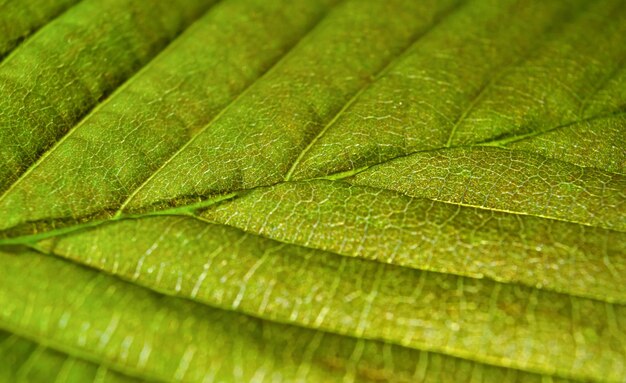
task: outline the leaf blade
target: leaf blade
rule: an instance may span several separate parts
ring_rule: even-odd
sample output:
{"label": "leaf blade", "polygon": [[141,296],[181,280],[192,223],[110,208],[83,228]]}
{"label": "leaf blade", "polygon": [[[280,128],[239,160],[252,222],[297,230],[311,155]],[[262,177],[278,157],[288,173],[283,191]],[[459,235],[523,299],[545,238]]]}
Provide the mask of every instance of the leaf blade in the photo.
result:
{"label": "leaf blade", "polygon": [[[155,19],[133,25],[126,19],[107,20],[98,1],[85,0],[45,27],[0,65],[0,74],[20,78],[21,93],[11,91],[17,82],[1,81],[4,144],[1,163],[12,175],[0,200],[0,262],[6,275],[0,282],[0,329],[0,339],[12,340],[0,352],[25,356],[0,370],[12,379],[37,379],[43,371],[58,372],[58,379],[115,379],[115,373],[165,381],[304,379],[331,381],[621,381],[625,372],[624,276],[626,272],[624,145],[624,3],[618,0],[541,2],[534,0],[407,1],[334,0],[281,1],[225,0],[199,18],[211,2],[139,4],[141,16]],[[85,64],[85,60],[124,50],[125,27],[138,31],[139,61]],[[65,44],[65,22],[80,14],[86,17],[76,26],[78,45]],[[129,2],[114,0],[114,12],[133,14]],[[68,121],[47,120],[50,106],[58,108]],[[79,87],[91,87],[106,100],[85,98]],[[62,65],[41,57],[42,52],[60,53]],[[53,42],[48,51],[31,48],[45,41]],[[21,150],[31,157],[4,161]],[[29,94],[28,80],[43,92]],[[33,97],[44,107],[28,109]],[[120,35],[106,28],[122,25]]]}

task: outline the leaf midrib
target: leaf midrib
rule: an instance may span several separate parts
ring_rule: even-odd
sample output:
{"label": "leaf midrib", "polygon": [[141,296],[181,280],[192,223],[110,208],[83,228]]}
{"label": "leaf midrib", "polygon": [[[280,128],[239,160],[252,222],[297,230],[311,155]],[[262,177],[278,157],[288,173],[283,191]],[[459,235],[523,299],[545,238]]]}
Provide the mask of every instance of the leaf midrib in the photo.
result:
{"label": "leaf midrib", "polygon": [[[394,157],[382,162],[347,171],[343,171],[323,176],[293,181],[282,181],[266,185],[259,185],[249,188],[222,192],[196,203],[181,205],[171,208],[125,213],[122,206],[113,213],[110,217],[78,224],[69,225],[64,227],[34,234],[21,235],[10,237],[0,238],[0,246],[5,245],[26,244],[52,237],[80,231],[106,223],[124,219],[133,219],[153,216],[178,214],[193,215],[194,211],[205,208],[215,204],[241,196],[260,188],[270,188],[288,183],[304,183],[318,180],[341,181],[377,167],[418,154],[439,151],[443,149],[451,149],[474,148],[484,146],[495,146],[497,145],[478,144],[480,145],[459,146],[448,148],[438,148],[415,151],[404,155]],[[616,232],[623,233],[624,231],[585,222],[547,215],[489,207],[430,197],[418,197],[409,195],[400,191],[389,188],[367,185],[368,188],[400,194],[409,198],[421,200],[425,199],[446,204],[494,212],[510,214],[520,216],[526,216],[574,224]],[[80,217],[52,217],[51,220],[61,220],[65,219],[78,220]],[[553,160],[567,163],[582,169],[588,168],[560,160]],[[90,213],[89,216],[99,216],[103,211]],[[41,221],[25,221],[21,225],[26,225]],[[4,232],[9,232],[16,227],[5,229]],[[502,146],[503,149],[519,152],[521,150],[512,150]],[[608,174],[623,175],[619,173],[604,172]],[[169,201],[157,201],[157,205],[162,202]]]}
{"label": "leaf midrib", "polygon": [[[269,188],[289,183],[306,183],[312,181],[327,179],[322,177],[303,181],[284,181],[268,186],[258,186],[253,188],[240,190],[217,196],[197,203],[166,209],[133,214],[117,214],[110,218],[96,220],[39,233],[10,238],[0,239],[0,249],[4,246],[24,245],[38,249],[37,242],[62,236],[76,234],[117,222],[128,220],[136,220],[146,218],[164,216],[192,218],[208,224],[234,228],[256,237],[269,239],[275,242],[324,252],[342,257],[353,258],[368,262],[374,262],[395,267],[419,270],[426,272],[443,273],[439,271],[420,268],[409,265],[387,263],[380,260],[361,258],[339,253],[330,249],[322,249],[300,243],[269,237],[262,234],[221,222],[215,222],[199,216],[196,212],[209,208],[215,205],[233,200],[259,189]],[[395,190],[380,187],[362,186],[369,189],[392,192],[414,200],[430,200],[449,205],[473,208],[492,212],[496,212],[533,217],[582,225],[582,226],[599,228],[608,232],[623,233],[622,231],[550,217],[504,210],[494,209],[457,202],[442,201],[431,198],[409,196]],[[626,304],[626,302],[603,300],[596,296],[562,292],[551,288],[543,287],[540,290],[604,302],[611,304]],[[518,281],[501,281],[485,275],[484,278],[500,284],[525,286],[536,290],[536,286]],[[469,275],[451,272],[447,272],[447,274],[465,278],[475,278]],[[64,260],[83,265],[76,260],[62,257]],[[340,177],[332,180],[344,183]],[[347,174],[343,178],[349,177],[355,174]]]}
{"label": "leaf midrib", "polygon": [[[474,146],[492,146],[504,148],[509,144],[531,138],[537,137],[556,131],[580,124],[590,123],[599,120],[622,116],[626,114],[626,109],[622,107],[611,112],[603,112],[587,117],[582,118],[554,126],[550,128],[524,134],[514,135],[509,137],[492,139],[475,144]],[[623,173],[614,171],[610,172],[604,169],[590,166],[585,166],[585,168],[591,168],[603,171],[604,172],[622,175],[626,175],[626,173]],[[560,160],[572,165],[582,167],[579,165],[566,160]]]}

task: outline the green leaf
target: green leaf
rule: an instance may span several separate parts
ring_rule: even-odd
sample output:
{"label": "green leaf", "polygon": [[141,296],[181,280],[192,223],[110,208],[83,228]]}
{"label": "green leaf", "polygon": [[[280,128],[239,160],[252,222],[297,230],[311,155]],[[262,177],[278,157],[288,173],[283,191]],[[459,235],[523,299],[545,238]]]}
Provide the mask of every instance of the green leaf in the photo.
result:
{"label": "green leaf", "polygon": [[60,0],[52,2],[45,0],[25,0],[20,2],[8,0],[4,0],[0,2],[0,57],[1,59],[24,39],[79,0]]}
{"label": "green leaf", "polygon": [[[212,1],[200,0],[190,0],[160,1],[155,4],[128,0],[111,0],[105,5],[98,1],[88,0],[78,4],[44,27],[5,59],[0,68],[0,139],[2,168],[0,172],[0,191],[3,191],[56,141],[75,125],[93,107],[155,55],[182,30],[211,5]],[[10,4],[0,9],[0,14],[10,15],[16,5]],[[26,12],[33,1],[20,2],[20,9],[14,13]],[[8,29],[13,30],[13,21],[9,20]],[[14,30],[21,28],[18,23]]]}
{"label": "green leaf", "polygon": [[3,364],[0,370],[0,382],[18,382],[22,381],[45,382],[49,381],[54,376],[56,381],[73,382],[79,383],[87,381],[101,381],[120,383],[127,383],[145,381],[133,378],[108,369],[103,366],[60,352],[11,333],[2,331],[0,335],[0,358]]}
{"label": "green leaf", "polygon": [[626,378],[626,24],[626,4],[621,0],[424,0],[316,0],[130,1],[0,2],[0,58],[0,105],[0,382],[258,381],[529,382],[623,382]]}

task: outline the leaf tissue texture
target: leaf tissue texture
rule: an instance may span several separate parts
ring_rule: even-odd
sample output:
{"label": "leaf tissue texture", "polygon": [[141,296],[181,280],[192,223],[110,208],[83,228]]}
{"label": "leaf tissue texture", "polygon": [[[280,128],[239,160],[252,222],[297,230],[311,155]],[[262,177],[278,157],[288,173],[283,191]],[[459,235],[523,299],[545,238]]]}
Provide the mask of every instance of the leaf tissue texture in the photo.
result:
{"label": "leaf tissue texture", "polygon": [[0,0],[0,382],[345,382],[513,383],[626,382],[626,2],[622,0],[167,0]]}
{"label": "leaf tissue texture", "polygon": [[78,2],[78,0],[60,0],[56,1],[42,0],[25,0],[21,1],[9,0],[5,0],[0,3],[0,59],[6,55],[22,40],[33,33],[63,11],[73,4]]}

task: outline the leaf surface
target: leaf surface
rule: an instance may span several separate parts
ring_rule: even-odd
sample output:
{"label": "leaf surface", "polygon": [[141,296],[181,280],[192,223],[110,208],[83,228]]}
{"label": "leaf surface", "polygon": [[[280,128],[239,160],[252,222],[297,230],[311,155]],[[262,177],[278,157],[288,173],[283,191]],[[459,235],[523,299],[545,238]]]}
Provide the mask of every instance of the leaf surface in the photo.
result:
{"label": "leaf surface", "polygon": [[621,382],[626,378],[626,68],[626,9],[623,1],[451,0],[442,1],[310,0],[300,2],[255,0],[141,2],[88,0],[47,5],[34,1],[7,4],[0,26],[10,31],[0,44],[0,103],[0,265],[0,381],[191,381],[222,381]]}
{"label": "leaf surface", "polygon": [[[0,175],[0,190],[4,191],[11,184],[51,145],[60,138],[100,101],[153,57],[182,30],[211,5],[212,1],[201,0],[161,2],[155,4],[125,0],[113,0],[104,4],[95,0],[88,0],[80,3],[50,23],[6,58],[0,67],[0,138],[2,169]],[[30,2],[19,2],[23,7],[27,8]]]}
{"label": "leaf surface", "polygon": [[5,56],[24,39],[78,1],[79,0],[61,0],[53,2],[42,0],[27,0],[18,2],[9,0],[0,1],[0,59]]}

